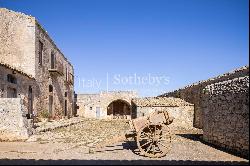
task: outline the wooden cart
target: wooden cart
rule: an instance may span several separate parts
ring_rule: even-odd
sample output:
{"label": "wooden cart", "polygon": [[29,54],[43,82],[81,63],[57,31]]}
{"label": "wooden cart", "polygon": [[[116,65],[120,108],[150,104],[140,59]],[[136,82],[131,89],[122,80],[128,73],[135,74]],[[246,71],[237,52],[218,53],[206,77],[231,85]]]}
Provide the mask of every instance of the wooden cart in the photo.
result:
{"label": "wooden cart", "polygon": [[131,131],[125,135],[127,139],[132,138],[134,138],[141,153],[143,155],[147,157],[154,158],[159,158],[164,156],[170,151],[171,147],[171,133],[169,128],[167,125],[171,124],[173,122],[173,118],[170,118],[168,112],[166,111],[158,111],[151,113],[149,116],[141,117],[131,120],[130,123]]}

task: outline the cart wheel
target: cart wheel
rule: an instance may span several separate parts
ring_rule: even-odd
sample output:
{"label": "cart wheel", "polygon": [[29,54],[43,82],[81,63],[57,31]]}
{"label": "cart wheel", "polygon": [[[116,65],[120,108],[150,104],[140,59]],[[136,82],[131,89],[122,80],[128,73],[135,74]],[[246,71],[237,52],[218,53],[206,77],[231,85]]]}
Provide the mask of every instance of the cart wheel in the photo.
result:
{"label": "cart wheel", "polygon": [[142,127],[139,131],[137,137],[137,144],[139,149],[142,154],[148,157],[155,158],[163,157],[164,156],[170,151],[171,147],[171,136],[170,129],[165,125],[160,125],[162,124],[158,125],[147,125],[146,127]]}

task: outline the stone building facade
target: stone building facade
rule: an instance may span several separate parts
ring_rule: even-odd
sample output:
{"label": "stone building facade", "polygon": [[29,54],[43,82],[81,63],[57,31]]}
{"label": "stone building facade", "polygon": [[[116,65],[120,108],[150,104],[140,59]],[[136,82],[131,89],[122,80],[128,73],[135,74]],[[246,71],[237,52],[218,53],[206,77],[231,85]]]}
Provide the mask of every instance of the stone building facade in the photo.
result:
{"label": "stone building facade", "polygon": [[205,91],[204,97],[202,102],[203,118],[203,136],[204,140],[208,142],[222,147],[238,153],[244,156],[249,156],[249,76],[243,76],[245,77],[240,77],[229,80],[216,83],[206,86],[204,91]]}
{"label": "stone building facade", "polygon": [[177,131],[183,130],[187,130],[193,128],[194,110],[194,105],[187,102],[181,99],[169,97],[163,98],[139,98],[136,92],[130,91],[115,91],[111,92],[102,92],[98,94],[77,94],[77,107],[78,105],[77,115],[83,117],[89,118],[106,119],[132,119],[148,115],[153,112],[159,110],[163,110],[168,111],[171,116],[175,118],[174,123],[170,124],[172,128]]}
{"label": "stone building facade", "polygon": [[155,111],[167,111],[169,114],[169,116],[174,118],[173,123],[169,125],[172,131],[178,132],[191,129],[193,129],[194,109],[194,105],[187,102],[183,100],[178,98],[168,97],[148,97],[146,98],[134,98],[132,101],[132,108],[134,115],[133,117],[141,117],[146,116]]}
{"label": "stone building facade", "polygon": [[216,77],[207,80],[192,84],[180,89],[160,95],[160,97],[171,97],[180,98],[190,103],[194,104],[195,109],[194,112],[194,126],[197,128],[202,129],[203,127],[203,121],[202,116],[203,118],[202,112],[203,114],[202,107],[202,102],[204,98],[203,91],[206,86],[212,84],[219,82],[224,81],[243,76],[249,75],[249,67],[247,66],[245,66],[240,68]]}
{"label": "stone building facade", "polygon": [[35,98],[32,94],[32,87],[36,87],[35,79],[32,77],[20,71],[5,64],[0,63],[0,120],[0,140],[9,141],[23,140],[28,138],[32,134],[33,120],[28,118],[27,114],[31,114],[33,110],[32,105],[32,100]]}
{"label": "stone building facade", "polygon": [[32,92],[32,113],[38,116],[47,114],[52,117],[57,118],[68,117],[72,116],[74,109],[74,70],[72,65],[58,48],[48,34],[42,27],[35,18],[21,13],[8,10],[4,8],[0,8],[0,62],[8,65],[34,78],[35,82],[30,89]]}
{"label": "stone building facade", "polygon": [[32,87],[36,86],[35,85],[35,80],[33,77],[26,74],[14,68],[13,68],[6,64],[0,63],[0,99],[3,98],[16,98],[18,97],[23,99],[24,101],[25,106],[30,109],[29,107],[31,99],[32,96],[33,98],[32,91]]}
{"label": "stone building facade", "polygon": [[137,97],[137,93],[133,91],[113,91],[111,92],[102,92],[98,94],[78,94],[77,97],[77,106],[79,107],[77,111],[77,115],[80,116],[88,118],[110,119],[116,119],[114,118],[125,119],[131,119],[132,111],[131,104],[132,98],[133,98]]}

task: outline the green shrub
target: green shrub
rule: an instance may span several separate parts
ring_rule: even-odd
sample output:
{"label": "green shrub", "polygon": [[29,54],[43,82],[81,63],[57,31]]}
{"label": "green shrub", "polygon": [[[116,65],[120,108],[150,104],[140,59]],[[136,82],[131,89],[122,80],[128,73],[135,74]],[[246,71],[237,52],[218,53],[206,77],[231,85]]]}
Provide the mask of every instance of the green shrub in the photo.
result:
{"label": "green shrub", "polygon": [[43,118],[49,118],[50,116],[49,112],[47,111],[49,110],[44,110],[40,112],[39,116]]}

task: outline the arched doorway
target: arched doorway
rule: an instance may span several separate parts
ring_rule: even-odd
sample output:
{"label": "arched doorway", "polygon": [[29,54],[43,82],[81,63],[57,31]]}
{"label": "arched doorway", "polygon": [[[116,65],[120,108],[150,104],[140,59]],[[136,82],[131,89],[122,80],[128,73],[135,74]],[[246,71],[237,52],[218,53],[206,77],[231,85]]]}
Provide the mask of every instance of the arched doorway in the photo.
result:
{"label": "arched doorway", "polygon": [[111,102],[107,108],[107,115],[114,119],[131,119],[131,107],[129,103],[123,100],[114,100],[116,101]]}

